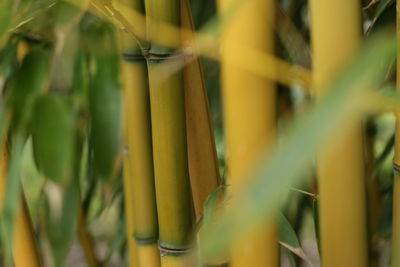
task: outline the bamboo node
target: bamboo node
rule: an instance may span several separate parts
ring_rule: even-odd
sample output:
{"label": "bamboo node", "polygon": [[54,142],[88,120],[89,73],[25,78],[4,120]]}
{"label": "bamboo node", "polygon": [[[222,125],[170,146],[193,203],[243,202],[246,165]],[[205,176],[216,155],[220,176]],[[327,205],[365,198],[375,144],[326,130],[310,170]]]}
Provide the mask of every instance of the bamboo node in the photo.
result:
{"label": "bamboo node", "polygon": [[168,256],[176,256],[188,254],[193,250],[191,248],[185,249],[174,249],[165,247],[159,244],[161,243],[159,241],[158,245],[161,257]]}
{"label": "bamboo node", "polygon": [[124,52],[123,54],[122,52],[123,59],[128,62],[136,62],[141,61],[139,62],[146,61],[146,57],[145,57],[141,54],[134,54],[126,52]]}
{"label": "bamboo node", "polygon": [[394,162],[393,165],[393,171],[396,176],[400,176],[400,165],[398,165],[398,164]]}
{"label": "bamboo node", "polygon": [[143,238],[135,236],[135,240],[137,245],[140,246],[156,244],[158,242],[158,238],[157,237],[153,237]]}

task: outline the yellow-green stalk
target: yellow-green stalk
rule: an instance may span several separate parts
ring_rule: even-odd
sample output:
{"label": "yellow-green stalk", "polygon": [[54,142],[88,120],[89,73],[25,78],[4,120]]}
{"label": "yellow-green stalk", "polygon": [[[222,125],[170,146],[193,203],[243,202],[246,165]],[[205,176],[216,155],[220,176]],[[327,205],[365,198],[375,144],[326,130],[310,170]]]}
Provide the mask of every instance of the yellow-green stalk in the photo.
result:
{"label": "yellow-green stalk", "polygon": [[[350,126],[348,132],[341,133],[341,138],[325,146],[317,158],[317,170],[319,182],[320,204],[320,221],[322,261],[322,266],[327,267],[348,266],[359,267],[368,266],[367,255],[367,238],[364,171],[363,154],[363,144],[362,125],[360,121]],[[323,89],[328,85],[340,69],[356,54],[360,47],[362,30],[360,0],[339,0],[335,1],[321,0],[311,0],[310,4],[311,10],[311,33],[312,38],[314,86],[317,97],[321,97],[325,93]]]}
{"label": "yellow-green stalk", "polygon": [[124,165],[123,169],[124,183],[124,198],[125,218],[126,228],[127,244],[128,262],[129,260],[128,267],[138,267],[138,254],[137,249],[136,242],[134,238],[135,233],[134,220],[135,215],[133,205],[133,197],[132,193],[130,180],[131,176],[129,164],[129,159],[126,153],[124,156]]}
{"label": "yellow-green stalk", "polygon": [[[156,187],[156,194],[159,225],[159,241],[161,257],[161,263],[163,267],[176,266],[187,266],[185,257],[190,249],[189,245],[193,216],[189,176],[188,171],[184,88],[182,70],[178,69],[171,75],[167,75],[176,64],[181,65],[183,58],[182,54],[174,54],[174,49],[152,43],[148,60],[152,127],[154,168]],[[146,8],[148,33],[150,42],[153,36],[166,34],[160,31],[157,22],[169,23],[175,26],[181,26],[181,0],[146,0]],[[169,33],[174,40],[181,40],[180,32],[176,32],[173,36]]]}
{"label": "yellow-green stalk", "polygon": [[[33,228],[25,198],[23,195],[19,210],[16,214],[14,230],[13,242],[12,251],[13,255],[14,263],[16,267],[38,267],[42,266],[41,260],[36,241]],[[6,185],[7,175],[7,153],[4,148],[0,157],[0,206],[3,206]]]}
{"label": "yellow-green stalk", "polygon": [[[202,70],[199,58],[195,47],[189,47],[188,49],[191,54],[186,55],[185,60],[187,61],[184,66],[183,73],[185,96],[186,118],[189,170],[193,200],[196,216],[196,221],[199,221],[203,213],[203,206],[206,199],[209,195],[220,183],[217,154],[216,153],[214,137],[211,121],[206,89],[204,83]],[[182,44],[189,43],[193,38],[194,28],[189,0],[182,0],[182,8],[181,12],[182,22],[182,27],[187,30],[182,32]]]}
{"label": "yellow-green stalk", "polygon": [[79,240],[84,253],[87,264],[90,267],[95,267],[99,265],[99,262],[96,255],[92,236],[90,234],[87,229],[87,221],[86,216],[82,210],[81,210],[79,215],[77,228],[78,234],[78,238]]}
{"label": "yellow-green stalk", "polygon": [[[274,37],[273,30],[275,0],[255,0],[253,1],[244,1],[231,22],[227,25],[222,37],[221,57],[222,61],[222,79],[225,131],[226,133],[229,177],[232,185],[233,195],[244,184],[249,173],[264,149],[275,141],[276,129],[276,94],[275,87],[272,81],[256,75],[235,64],[234,58],[241,52],[233,48],[239,45],[260,50],[267,53],[274,53]],[[254,232],[241,238],[233,244],[231,266],[235,267],[244,266],[267,266],[271,267],[279,265],[279,252],[276,222],[272,220],[260,231]],[[229,9],[234,0],[219,0],[220,8],[222,12]],[[240,57],[246,57],[245,53]]]}
{"label": "yellow-green stalk", "polygon": [[[122,72],[123,72],[125,137],[127,158],[125,167],[129,168],[129,173],[126,173],[124,181],[125,193],[127,209],[130,208],[134,210],[128,212],[127,223],[129,228],[134,228],[134,236],[129,235],[128,239],[135,238],[137,254],[137,262],[139,267],[156,267],[160,266],[160,259],[158,247],[158,224],[154,182],[151,126],[150,103],[147,66],[146,61],[140,46],[144,47],[145,44],[139,45],[131,35],[125,33],[121,33],[123,53]],[[124,2],[133,9],[144,14],[144,0],[130,0]]]}
{"label": "yellow-green stalk", "polygon": [[[395,150],[394,161],[394,179],[393,202],[393,211],[392,234],[392,247],[391,266],[396,267],[400,266],[400,206],[400,111],[397,109],[396,114]],[[397,19],[396,17],[397,30],[397,90],[400,90],[400,49],[400,36],[399,38],[400,31],[400,9],[399,11],[400,0],[397,0],[396,4],[397,6]]]}

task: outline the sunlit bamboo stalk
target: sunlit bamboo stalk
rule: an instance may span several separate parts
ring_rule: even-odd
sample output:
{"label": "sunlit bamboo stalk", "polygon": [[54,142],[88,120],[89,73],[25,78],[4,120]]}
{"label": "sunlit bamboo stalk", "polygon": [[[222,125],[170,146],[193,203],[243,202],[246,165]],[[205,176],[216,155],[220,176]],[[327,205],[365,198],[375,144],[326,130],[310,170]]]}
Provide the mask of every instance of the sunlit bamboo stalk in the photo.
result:
{"label": "sunlit bamboo stalk", "polygon": [[[182,54],[174,55],[175,48],[162,46],[152,43],[148,60],[153,144],[154,169],[156,185],[156,193],[159,224],[159,242],[161,257],[161,263],[163,267],[176,266],[187,266],[186,257],[190,249],[189,244],[192,227],[193,214],[188,167],[186,133],[184,88],[182,71],[179,70],[169,77],[163,77],[170,67],[184,60]],[[167,23],[180,27],[181,23],[181,0],[173,0],[158,1],[153,0],[146,0],[146,13],[149,18],[147,26],[149,36],[163,34],[155,21]],[[177,40],[182,40],[179,31],[169,37]]]}
{"label": "sunlit bamboo stalk", "polygon": [[[146,61],[142,49],[147,45],[144,43],[140,46],[131,35],[125,33],[121,33],[121,37],[123,53],[122,71],[123,73],[124,95],[125,136],[127,152],[125,166],[129,171],[126,175],[124,181],[126,209],[132,209],[129,213],[127,220],[128,228],[134,228],[134,235],[128,234],[129,239],[134,238],[137,254],[137,265],[140,267],[156,267],[160,266],[160,259],[158,245],[158,224],[154,182],[150,106],[150,101],[148,83],[148,75]],[[124,1],[138,12],[144,13],[144,0]]]}
{"label": "sunlit bamboo stalk", "polygon": [[[395,145],[394,166],[394,177],[393,202],[392,237],[392,245],[391,262],[391,266],[396,267],[400,266],[400,205],[400,112],[398,109],[395,114],[396,116]],[[400,30],[400,9],[399,11],[400,0],[397,0],[396,3],[396,18],[397,50],[397,90],[400,90],[400,36],[399,38]]]}
{"label": "sunlit bamboo stalk", "polygon": [[[363,158],[363,139],[361,122],[357,121],[349,128],[348,132],[342,133],[340,138],[334,142],[326,145],[319,155],[317,161],[317,170],[319,181],[320,203],[320,220],[322,260],[323,267],[351,266],[358,267],[367,266],[367,242],[364,169]],[[359,0],[346,0],[330,1],[312,0],[310,4],[311,10],[311,30],[312,36],[314,85],[316,95],[320,97],[326,92],[322,91],[334,77],[339,69],[355,55],[359,49],[361,40],[361,8]]]}
{"label": "sunlit bamboo stalk", "polygon": [[[21,204],[17,213],[15,221],[13,242],[12,251],[13,255],[14,263],[16,267],[41,267],[41,260],[36,241],[35,236],[26,201],[23,195],[21,202]],[[5,193],[6,184],[7,162],[7,153],[6,149],[3,149],[0,156],[0,192],[1,200],[0,206],[2,206]]]}
{"label": "sunlit bamboo stalk", "polygon": [[[228,155],[228,162],[229,176],[231,180],[233,195],[245,182],[245,178],[249,173],[263,150],[274,142],[276,133],[276,96],[275,87],[272,81],[256,75],[235,62],[238,56],[245,58],[249,55],[235,48],[239,46],[247,46],[271,54],[274,50],[274,37],[273,33],[274,17],[274,1],[270,0],[266,1],[244,1],[234,20],[227,25],[222,37],[221,57],[222,61],[222,78],[224,113]],[[244,266],[279,266],[279,250],[277,236],[277,227],[275,221],[270,221],[262,230],[251,233],[233,244],[231,265],[235,267]],[[228,8],[233,0],[219,0],[221,13]],[[277,67],[270,64],[270,68]]]}

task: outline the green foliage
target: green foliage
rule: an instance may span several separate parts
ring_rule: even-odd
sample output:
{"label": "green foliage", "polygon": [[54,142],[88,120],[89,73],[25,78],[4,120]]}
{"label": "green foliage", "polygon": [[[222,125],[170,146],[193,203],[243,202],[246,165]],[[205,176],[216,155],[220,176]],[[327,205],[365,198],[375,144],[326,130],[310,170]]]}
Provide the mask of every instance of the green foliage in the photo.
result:
{"label": "green foliage", "polygon": [[65,183],[71,175],[71,169],[75,145],[74,144],[74,135],[75,131],[74,126],[73,115],[65,100],[55,94],[50,93],[41,97],[36,100],[32,124],[32,135],[34,154],[39,170],[48,178],[60,183]]}

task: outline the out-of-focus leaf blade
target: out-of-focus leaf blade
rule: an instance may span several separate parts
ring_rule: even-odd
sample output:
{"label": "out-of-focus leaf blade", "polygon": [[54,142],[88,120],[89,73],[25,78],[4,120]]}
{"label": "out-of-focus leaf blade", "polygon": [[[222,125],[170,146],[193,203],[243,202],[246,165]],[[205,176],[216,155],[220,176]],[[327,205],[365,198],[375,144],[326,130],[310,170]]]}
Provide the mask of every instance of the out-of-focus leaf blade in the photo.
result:
{"label": "out-of-focus leaf blade", "polygon": [[289,222],[286,218],[282,213],[279,213],[278,217],[279,233],[279,239],[280,241],[289,245],[295,248],[299,248],[300,247],[300,243],[299,241],[296,233]]}
{"label": "out-of-focus leaf blade", "polygon": [[115,167],[120,147],[120,113],[121,95],[118,77],[119,77],[118,71],[119,61],[116,48],[117,48],[114,32],[111,25],[103,23],[93,23],[90,27],[89,35],[90,41],[97,44],[92,54],[93,60],[95,67],[89,83],[89,105],[91,120],[91,142],[93,149],[95,169],[101,178],[108,180],[115,172]]}
{"label": "out-of-focus leaf blade", "polygon": [[71,173],[73,163],[74,135],[74,125],[72,112],[63,99],[54,93],[51,93],[37,99],[35,105],[33,123],[33,132],[32,137],[35,159],[39,170],[48,178],[60,183],[65,183],[69,177]]}
{"label": "out-of-focus leaf blade", "polygon": [[24,59],[21,66],[16,75],[14,87],[10,88],[12,112],[13,114],[13,125],[15,129],[20,130],[25,127],[31,116],[32,107],[35,99],[40,93],[44,91],[47,84],[48,75],[49,57],[48,53],[41,49],[33,49]]}

